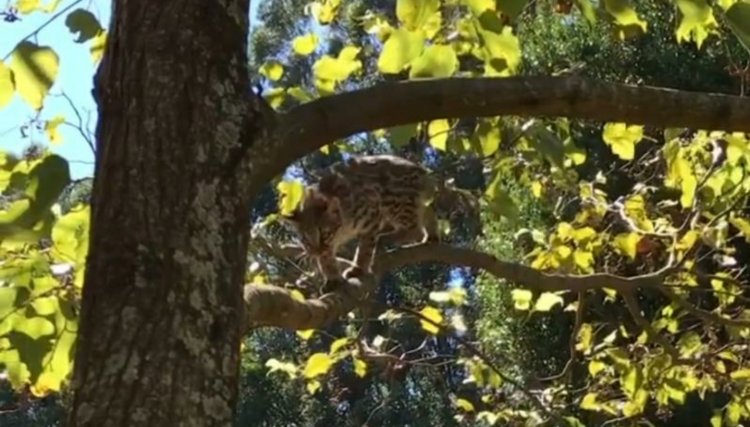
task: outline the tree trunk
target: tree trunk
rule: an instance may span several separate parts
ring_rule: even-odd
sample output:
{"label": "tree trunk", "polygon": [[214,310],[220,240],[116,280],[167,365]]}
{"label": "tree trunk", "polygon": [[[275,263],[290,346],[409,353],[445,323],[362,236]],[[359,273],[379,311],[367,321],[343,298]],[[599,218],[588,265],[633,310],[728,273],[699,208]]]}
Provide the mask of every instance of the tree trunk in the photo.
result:
{"label": "tree trunk", "polygon": [[93,193],[91,235],[73,383],[73,398],[68,425],[83,426],[230,426],[236,401],[242,314],[242,286],[246,260],[249,209],[246,174],[232,173],[228,166],[242,149],[242,141],[255,141],[263,123],[248,101],[250,94],[247,65],[248,1],[163,0],[141,1],[113,1],[113,19],[105,57],[97,75],[96,91],[99,113],[97,161]]}

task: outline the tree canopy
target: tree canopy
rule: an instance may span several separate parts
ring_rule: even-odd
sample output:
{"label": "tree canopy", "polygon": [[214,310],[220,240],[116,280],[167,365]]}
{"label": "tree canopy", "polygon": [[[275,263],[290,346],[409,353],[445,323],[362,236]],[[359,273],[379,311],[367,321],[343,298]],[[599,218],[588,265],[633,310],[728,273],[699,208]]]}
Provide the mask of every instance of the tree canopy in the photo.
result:
{"label": "tree canopy", "polygon": [[[109,27],[80,1],[16,1],[1,12],[18,45],[0,64],[0,109],[18,97],[34,112],[47,141],[18,155],[7,150],[0,158],[0,367],[4,388],[0,397],[0,418],[16,425],[46,425],[68,410],[72,426],[110,418],[97,404],[91,374],[102,367],[77,364],[97,359],[124,378],[117,386],[137,396],[127,365],[113,349],[97,349],[94,337],[137,341],[140,327],[152,334],[126,357],[169,354],[163,379],[199,362],[208,378],[184,386],[204,390],[213,371],[239,392],[236,409],[203,397],[206,419],[194,419],[195,425],[220,425],[230,413],[237,425],[429,426],[434,425],[691,425],[738,426],[750,419],[750,315],[747,264],[750,260],[750,101],[746,98],[750,47],[750,3],[743,0],[676,0],[658,3],[617,0],[381,0],[260,1],[257,26],[247,29],[248,2],[205,8],[186,0],[186,21],[116,2]],[[371,274],[331,293],[321,292],[322,279],[278,217],[294,209],[319,170],[350,155],[389,152],[421,163],[475,204],[438,206],[443,241],[405,248],[382,247]],[[61,67],[69,66],[51,44],[12,31],[14,22],[39,13],[63,20],[98,65],[100,122],[94,139],[82,120],[51,115],[46,106]],[[48,149],[65,123],[77,128],[84,144],[96,145],[97,166],[94,182],[71,179],[68,160]],[[121,296],[124,315],[103,325],[91,321]],[[153,317],[148,299],[174,309],[175,318]],[[207,130],[187,118],[208,105]],[[133,274],[132,288],[100,284]],[[145,15],[143,35],[121,30]],[[111,226],[126,215],[133,232]],[[153,384],[163,384],[160,369],[152,368]],[[215,313],[210,323],[190,308]],[[138,398],[132,413],[153,404]],[[216,48],[216,56],[189,56]],[[227,365],[240,364],[239,380]],[[233,350],[235,329],[243,348]],[[207,13],[204,27],[195,16]],[[349,247],[340,262],[353,257]]]}

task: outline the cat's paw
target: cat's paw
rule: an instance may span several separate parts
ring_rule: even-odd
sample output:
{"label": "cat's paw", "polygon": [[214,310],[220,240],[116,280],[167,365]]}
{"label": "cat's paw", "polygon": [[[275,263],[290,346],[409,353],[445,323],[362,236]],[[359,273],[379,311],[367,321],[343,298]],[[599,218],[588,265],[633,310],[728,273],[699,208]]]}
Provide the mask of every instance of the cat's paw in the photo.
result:
{"label": "cat's paw", "polygon": [[364,270],[361,268],[357,266],[353,266],[348,268],[342,274],[345,279],[356,278],[362,277],[364,274]]}

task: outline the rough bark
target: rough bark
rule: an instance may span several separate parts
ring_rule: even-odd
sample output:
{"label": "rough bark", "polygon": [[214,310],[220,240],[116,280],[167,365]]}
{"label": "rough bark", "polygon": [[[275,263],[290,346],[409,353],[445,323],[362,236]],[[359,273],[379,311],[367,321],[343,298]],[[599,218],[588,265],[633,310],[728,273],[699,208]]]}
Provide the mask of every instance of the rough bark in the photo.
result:
{"label": "rough bark", "polygon": [[231,426],[236,398],[242,315],[242,285],[246,263],[248,207],[245,185],[249,168],[230,174],[227,167],[243,149],[241,141],[256,141],[262,129],[248,83],[246,62],[249,1],[161,0],[157,1],[113,1],[113,20],[105,57],[96,78],[96,96],[99,107],[98,145],[92,205],[92,222],[73,384],[73,399],[68,421],[70,426]]}
{"label": "rough bark", "polygon": [[279,173],[293,161],[333,141],[361,132],[435,119],[498,116],[504,115],[562,117],[667,127],[750,132],[750,98],[722,94],[689,92],[665,88],[629,85],[599,81],[575,76],[560,77],[539,76],[503,78],[451,78],[385,83],[362,89],[319,99],[294,108],[282,116],[275,150],[270,150],[262,165],[270,167],[261,178],[266,179]]}

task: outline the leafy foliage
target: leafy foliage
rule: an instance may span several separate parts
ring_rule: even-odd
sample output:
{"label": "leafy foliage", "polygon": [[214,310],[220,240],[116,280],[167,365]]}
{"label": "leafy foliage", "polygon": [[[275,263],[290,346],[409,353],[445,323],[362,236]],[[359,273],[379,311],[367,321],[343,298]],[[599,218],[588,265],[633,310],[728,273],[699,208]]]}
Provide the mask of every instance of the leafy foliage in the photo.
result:
{"label": "leafy foliage", "polygon": [[[248,284],[283,284],[299,299],[316,297],[309,266],[281,254],[286,233],[274,220],[300,203],[310,172],[354,153],[392,152],[429,164],[442,179],[454,179],[460,189],[481,196],[480,213],[448,207],[441,218],[446,240],[555,274],[584,276],[602,273],[663,279],[656,285],[627,288],[610,283],[583,291],[538,292],[470,271],[433,265],[406,268],[384,278],[373,305],[324,330],[254,333],[247,339],[244,362],[245,390],[238,418],[302,426],[307,419],[341,425],[340,413],[361,425],[374,420],[382,425],[513,425],[563,420],[569,425],[599,425],[607,420],[652,421],[681,417],[696,400],[709,408],[699,414],[713,425],[735,426],[750,418],[747,399],[750,371],[745,348],[750,329],[746,271],[750,226],[748,215],[750,142],[745,134],[693,129],[652,130],[635,123],[583,124],[566,119],[440,118],[337,140],[298,163],[272,184],[255,206]],[[723,65],[750,50],[750,10],[746,1],[681,0],[655,5],[619,0],[591,1],[499,2],[478,0],[312,1],[265,2],[260,13],[265,25],[253,33],[254,60],[266,99],[277,111],[379,81],[472,76],[503,77],[536,72],[555,74],[575,71],[616,80],[729,91],[734,85]],[[3,153],[0,163],[0,367],[10,386],[39,398],[62,391],[70,373],[78,319],[77,309],[88,247],[89,202],[78,194],[60,198],[70,183],[66,160],[45,152],[20,160]],[[63,63],[53,48],[22,39],[0,67],[0,108],[17,95],[34,111],[41,111]],[[88,10],[77,9],[65,14],[65,22],[78,43],[88,43],[93,62],[101,60],[107,32]],[[54,12],[59,3],[23,0],[16,5],[19,14]],[[61,143],[57,129],[64,117],[46,119],[44,128],[50,143]]]}

